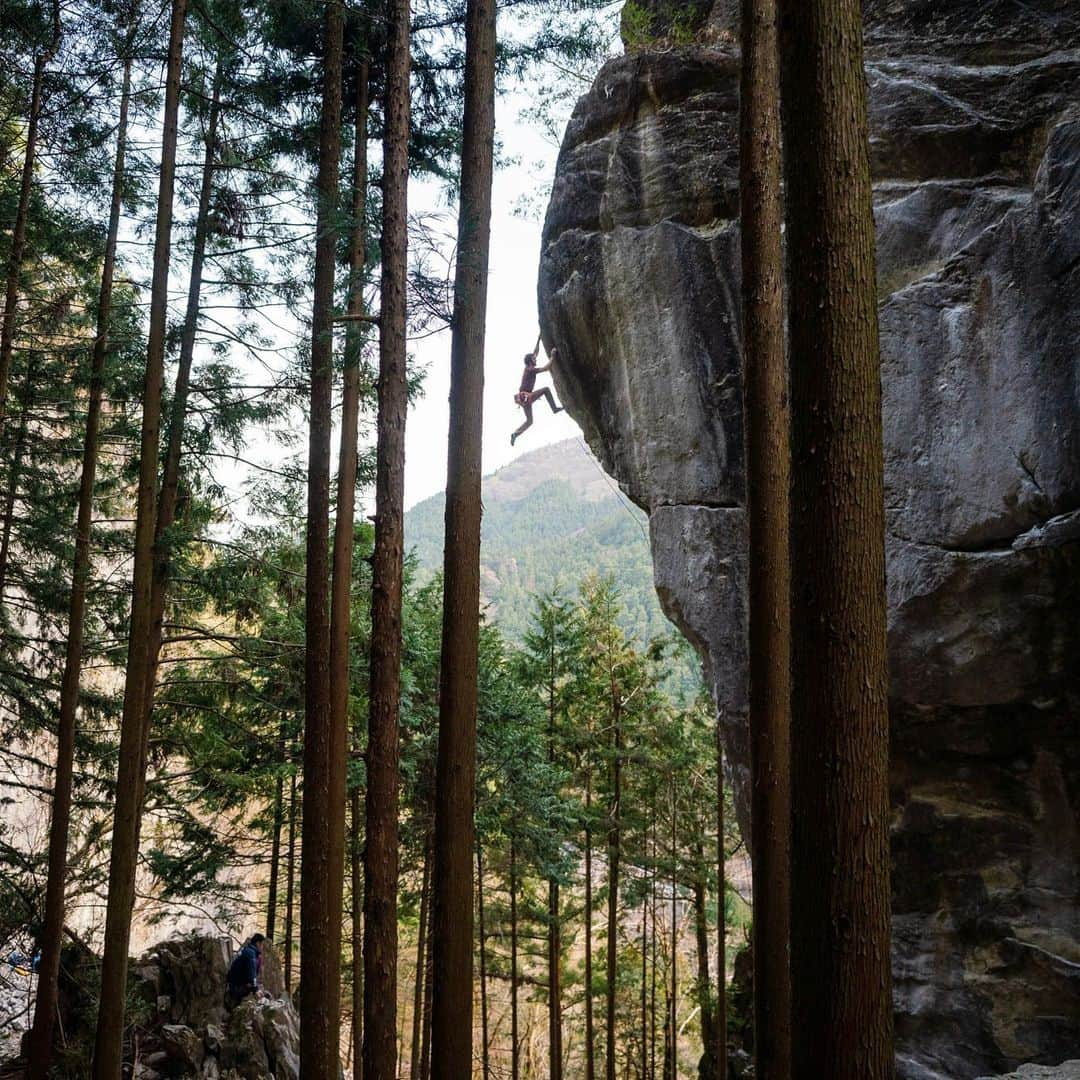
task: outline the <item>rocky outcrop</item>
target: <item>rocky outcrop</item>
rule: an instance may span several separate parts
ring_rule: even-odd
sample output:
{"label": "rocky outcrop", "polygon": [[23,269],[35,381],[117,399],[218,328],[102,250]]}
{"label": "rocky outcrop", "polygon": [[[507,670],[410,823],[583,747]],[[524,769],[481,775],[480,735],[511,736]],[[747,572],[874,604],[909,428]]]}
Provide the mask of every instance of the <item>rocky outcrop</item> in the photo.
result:
{"label": "rocky outcrop", "polygon": [[297,1012],[284,991],[276,955],[271,947],[264,947],[263,974],[264,999],[249,998],[230,1010],[225,1001],[226,974],[234,952],[229,939],[195,935],[170,939],[153,947],[132,965],[135,988],[150,1013],[139,1040],[135,1076],[144,1080],[172,1077],[198,1077],[216,1080],[299,1080],[299,1032]]}
{"label": "rocky outcrop", "polygon": [[[910,1078],[965,1078],[1074,1057],[1080,1044],[1080,313],[1080,12],[1071,0],[865,0],[881,304],[893,765],[894,949],[899,1075]],[[737,56],[722,46],[732,6],[717,4],[697,45],[640,50],[606,64],[567,127],[545,228],[539,286],[544,339],[560,351],[554,382],[599,459],[649,516],[656,585],[665,609],[698,648],[727,724],[728,751],[738,788],[745,782],[746,543],[740,378],[737,192]]]}

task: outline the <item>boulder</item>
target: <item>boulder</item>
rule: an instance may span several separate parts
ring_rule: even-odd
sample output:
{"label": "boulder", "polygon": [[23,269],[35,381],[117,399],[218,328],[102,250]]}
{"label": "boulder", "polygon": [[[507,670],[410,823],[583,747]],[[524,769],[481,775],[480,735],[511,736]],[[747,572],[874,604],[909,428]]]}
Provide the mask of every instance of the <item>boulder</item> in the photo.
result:
{"label": "boulder", "polygon": [[1029,1064],[1022,1066],[1015,1072],[997,1077],[981,1077],[977,1080],[1080,1080],[1080,1060],[1073,1060],[1064,1062],[1056,1066]]}
{"label": "boulder", "polygon": [[[895,1003],[900,1078],[966,1078],[1074,1056],[1080,1040],[1080,667],[1080,208],[1080,18],[1067,0],[865,0],[882,344],[892,742]],[[746,532],[741,388],[738,196],[738,55],[725,45],[735,25],[732,4],[716,3],[691,44],[643,45],[604,66],[567,125],[545,224],[538,287],[544,341],[560,350],[553,381],[598,458],[649,518],[656,587],[665,610],[696,646],[722,714],[740,824],[747,834]]]}

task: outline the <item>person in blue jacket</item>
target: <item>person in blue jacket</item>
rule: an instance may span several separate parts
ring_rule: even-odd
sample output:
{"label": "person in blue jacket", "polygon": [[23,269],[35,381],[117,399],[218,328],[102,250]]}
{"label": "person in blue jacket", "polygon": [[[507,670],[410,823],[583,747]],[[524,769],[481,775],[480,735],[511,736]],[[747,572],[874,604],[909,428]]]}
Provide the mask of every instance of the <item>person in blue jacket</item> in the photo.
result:
{"label": "person in blue jacket", "polygon": [[258,994],[260,987],[259,982],[261,973],[262,949],[265,937],[262,933],[256,933],[245,943],[234,958],[229,968],[227,977],[229,1002],[234,1006],[250,994]]}

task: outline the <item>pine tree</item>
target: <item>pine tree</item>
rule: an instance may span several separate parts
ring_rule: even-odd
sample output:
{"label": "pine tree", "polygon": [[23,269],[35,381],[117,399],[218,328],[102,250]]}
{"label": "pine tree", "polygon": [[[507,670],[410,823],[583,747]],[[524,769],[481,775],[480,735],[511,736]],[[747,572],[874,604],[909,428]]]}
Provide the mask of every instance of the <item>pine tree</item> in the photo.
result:
{"label": "pine tree", "polygon": [[889,949],[888,744],[881,401],[865,73],[862,60],[861,7],[855,0],[784,2],[781,11],[783,129],[787,199],[786,230],[789,265],[792,440],[791,572],[792,588],[792,866],[791,897],[792,1013],[801,1029],[793,1047],[793,1077],[877,1080],[893,1074],[891,982]]}

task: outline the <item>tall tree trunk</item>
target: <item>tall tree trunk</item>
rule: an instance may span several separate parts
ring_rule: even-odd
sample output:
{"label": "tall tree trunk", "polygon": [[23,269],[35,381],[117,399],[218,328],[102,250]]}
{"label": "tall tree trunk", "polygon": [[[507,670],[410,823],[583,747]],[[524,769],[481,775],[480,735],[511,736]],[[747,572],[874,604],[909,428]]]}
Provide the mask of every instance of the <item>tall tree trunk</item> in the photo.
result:
{"label": "tall tree trunk", "polygon": [[716,792],[717,862],[717,1003],[714,1028],[715,1046],[715,1057],[717,1064],[717,1080],[727,1080],[727,1019],[726,974],[727,959],[726,944],[726,859],[725,836],[724,761],[722,734],[722,712],[718,712],[715,726],[717,787]]}
{"label": "tall tree trunk", "polygon": [[591,765],[586,773],[586,821],[584,843],[584,884],[585,946],[584,969],[585,1041],[586,1046],[585,1075],[587,1080],[595,1080],[595,1033],[593,999],[593,950],[592,927],[593,896],[592,875],[592,849],[591,836],[592,788]]}
{"label": "tall tree trunk", "polygon": [[[217,134],[221,111],[220,96],[225,74],[225,59],[219,56],[215,69],[208,115],[206,137],[184,322],[182,328],[178,362],[169,419],[165,457],[155,521],[155,557],[151,590],[151,635],[148,649],[149,669],[146,681],[143,725],[149,733],[152,727],[153,700],[162,643],[167,584],[171,558],[169,531],[175,523],[180,499],[180,468],[196,336],[198,325],[206,251],[210,228],[210,216],[217,151]],[[140,778],[140,804],[143,797]]]}
{"label": "tall tree trunk", "polygon": [[425,838],[419,913],[416,970],[414,989],[412,1028],[412,1037],[410,1047],[410,1080],[419,1080],[421,1064],[421,1042],[423,1027],[428,948],[428,931],[430,899],[431,846],[429,841]]}
{"label": "tall tree trunk", "polygon": [[[267,901],[265,937],[271,942],[275,940],[276,921],[278,902],[281,854],[281,836],[284,825],[284,776],[278,775],[275,784],[270,873]],[[278,753],[279,763],[284,763],[286,751],[286,735],[283,721],[279,726]]]}
{"label": "tall tree trunk", "polygon": [[120,742],[99,1010],[93,1065],[94,1080],[114,1080],[121,1072],[128,955],[138,853],[139,831],[149,732],[145,719],[145,695],[152,663],[149,647],[153,621],[152,600],[161,406],[164,360],[180,82],[187,0],[173,0],[171,17],[150,310],[136,514],[131,616]]}
{"label": "tall tree trunk", "polygon": [[[549,983],[548,1002],[549,1024],[549,1080],[561,1080],[563,1052],[562,1040],[561,973],[561,932],[559,882],[553,875],[548,882],[548,973]],[[556,705],[555,636],[553,631],[551,642],[549,678],[548,725],[548,759],[553,771],[556,759]]]}
{"label": "tall tree trunk", "polygon": [[744,385],[750,559],[749,614],[751,819],[754,914],[754,985],[755,1075],[765,1080],[786,1080],[790,1076],[791,1024],[789,933],[790,911],[790,579],[789,556],[790,447],[787,376],[784,339],[780,115],[776,0],[742,0],[742,53],[740,147]]}
{"label": "tall tree trunk", "polygon": [[876,1080],[893,1074],[888,821],[888,763],[882,422],[873,222],[860,4],[855,0],[784,0],[780,7],[787,206],[786,235],[790,267],[790,330],[793,494],[791,512],[792,723],[791,950],[792,1015],[799,1017],[799,1038],[793,1041],[793,1077]]}
{"label": "tall tree trunk", "polygon": [[461,184],[451,352],[450,416],[445,524],[444,588],[438,756],[436,782],[433,941],[435,972],[433,1008],[433,1076],[438,1080],[456,1080],[470,1074],[472,1059],[472,1003],[473,911],[471,857],[474,846],[475,761],[479,619],[479,573],[481,508],[481,451],[484,355],[493,162],[496,19],[496,0],[467,0],[466,9],[464,108]]}
{"label": "tall tree trunk", "polygon": [[398,746],[401,637],[401,596],[403,561],[403,505],[404,437],[407,403],[406,350],[407,195],[409,119],[409,48],[410,16],[408,0],[392,0],[388,5],[386,80],[384,113],[382,253],[377,441],[375,542],[372,563],[373,576],[370,699],[367,765],[364,919],[365,1028],[364,1071],[371,1080],[394,1076],[397,986]]}
{"label": "tall tree trunk", "polygon": [[622,752],[620,711],[616,702],[613,713],[611,778],[612,792],[607,839],[608,879],[606,974],[606,1080],[616,1080],[616,1011],[617,963],[618,895],[621,847],[621,758]]}
{"label": "tall tree trunk", "polygon": [[678,927],[677,910],[678,888],[677,871],[678,867],[677,848],[677,801],[674,775],[671,781],[671,828],[670,833],[671,855],[671,929],[670,946],[671,950],[670,1005],[670,1013],[669,1020],[671,1036],[670,1040],[671,1070],[672,1080],[677,1080],[678,1070],[678,1028],[677,1024],[678,1008]]}
{"label": "tall tree trunk", "polygon": [[422,1014],[422,1036],[421,1051],[420,1080],[430,1080],[431,1074],[431,1048],[433,976],[433,960],[432,941],[429,922],[426,955],[424,969],[424,994]]}
{"label": "tall tree trunk", "polygon": [[651,813],[653,865],[650,888],[651,924],[652,930],[650,992],[651,1005],[650,1042],[650,1061],[649,1072],[650,1080],[656,1079],[657,1026],[659,939],[657,932],[657,912],[658,846],[656,827],[656,808],[654,803]]}
{"label": "tall tree trunk", "polygon": [[363,1030],[363,998],[364,994],[362,948],[362,891],[363,887],[362,866],[362,813],[362,803],[359,786],[354,786],[350,794],[350,822],[351,826],[350,845],[351,907],[350,917],[351,933],[352,1020],[351,1037],[352,1080],[361,1080],[363,1073],[362,1052]]}
{"label": "tall tree trunk", "polygon": [[295,886],[297,791],[296,775],[294,770],[290,777],[289,814],[286,868],[286,888],[284,934],[284,981],[286,992],[292,993],[292,981],[294,932],[294,896]]}
{"label": "tall tree trunk", "polygon": [[[344,709],[336,708],[331,689],[334,679],[347,684],[349,574],[346,570],[334,593],[341,613],[340,591],[344,591],[344,637],[346,674],[331,668],[344,658],[333,654],[329,573],[330,449],[332,423],[334,282],[336,257],[338,181],[339,177],[344,10],[342,0],[327,0],[325,7],[323,77],[317,192],[317,212],[310,379],[310,434],[308,464],[304,764],[304,812],[302,821],[300,1055],[303,1078],[335,1077],[339,1070],[341,911],[344,864],[345,766],[347,739]],[[347,416],[342,438],[343,456],[348,458]],[[351,544],[340,569],[351,559]],[[335,542],[335,563],[340,556]]]}
{"label": "tall tree trunk", "polygon": [[484,913],[484,887],[482,849],[478,843],[477,848],[477,900],[479,947],[479,971],[481,1006],[481,1055],[483,1080],[490,1080],[490,1060],[486,944],[486,931]]}
{"label": "tall tree trunk", "polygon": [[65,891],[72,794],[76,724],[82,659],[85,606],[90,577],[91,532],[105,363],[107,355],[115,264],[124,179],[132,61],[129,49],[124,61],[109,219],[99,292],[96,333],[92,351],[76,527],[76,539],[69,604],[68,636],[61,686],[44,921],[33,1030],[31,1034],[29,1080],[44,1080],[51,1064],[53,1035],[57,1006],[59,968],[65,910]]}
{"label": "tall tree trunk", "polygon": [[510,910],[511,932],[511,1026],[512,1080],[520,1080],[520,1047],[518,991],[518,931],[516,851],[515,841],[511,837],[510,856]]}
{"label": "tall tree trunk", "polygon": [[0,532],[0,610],[3,610],[3,597],[7,582],[7,574],[13,530],[15,509],[25,453],[36,368],[36,356],[29,361],[23,382],[18,426],[8,474],[8,487],[4,503],[3,526]]}
{"label": "tall tree trunk", "polygon": [[[648,1072],[648,967],[649,931],[648,919],[649,905],[647,892],[643,897],[641,923],[641,977],[640,1000],[641,1024],[641,1049],[639,1069],[640,1080],[646,1080]],[[647,859],[648,841],[648,832],[645,834],[645,854]]]}
{"label": "tall tree trunk", "polygon": [[696,864],[693,885],[693,898],[695,930],[696,955],[698,970],[698,1000],[700,1012],[702,1043],[707,1061],[712,1060],[712,1069],[707,1075],[710,1079],[716,1076],[721,1067],[715,1059],[716,1047],[709,968],[709,941],[706,906],[705,860],[703,843],[698,839],[695,851]]}
{"label": "tall tree trunk", "polygon": [[35,169],[39,122],[42,106],[44,75],[47,66],[59,46],[61,33],[59,2],[54,2],[53,37],[50,45],[35,57],[31,94],[19,195],[12,235],[5,286],[5,299],[0,334],[0,437],[3,432],[9,375],[14,348],[20,281],[25,256],[29,207]]}

